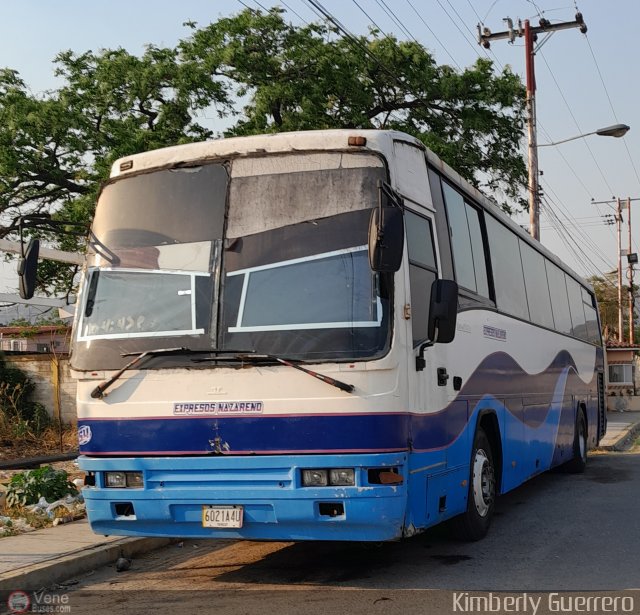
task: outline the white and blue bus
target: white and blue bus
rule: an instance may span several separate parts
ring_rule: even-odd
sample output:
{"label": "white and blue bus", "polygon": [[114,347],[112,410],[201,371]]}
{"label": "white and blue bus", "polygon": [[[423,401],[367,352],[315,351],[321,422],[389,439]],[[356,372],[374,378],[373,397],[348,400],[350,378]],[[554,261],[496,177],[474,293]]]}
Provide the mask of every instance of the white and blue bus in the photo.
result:
{"label": "white and blue bus", "polygon": [[394,131],[334,130],[236,138],[177,146],[117,160],[98,201],[76,315],[71,364],[78,379],[78,423],[81,468],[88,473],[84,492],[91,527],[100,534],[291,540],[389,540],[409,536],[452,517],[464,538],[480,539],[489,528],[496,496],[557,465],[582,472],[588,452],[604,434],[604,359],[594,290],[413,137]]}

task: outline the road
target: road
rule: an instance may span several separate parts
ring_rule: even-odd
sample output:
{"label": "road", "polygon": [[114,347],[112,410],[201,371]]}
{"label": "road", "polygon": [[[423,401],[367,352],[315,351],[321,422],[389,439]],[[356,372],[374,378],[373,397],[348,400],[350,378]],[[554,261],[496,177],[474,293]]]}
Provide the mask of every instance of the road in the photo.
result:
{"label": "road", "polygon": [[[414,590],[513,591],[519,592],[624,590],[640,588],[640,453],[592,453],[585,475],[547,473],[499,499],[496,514],[489,536],[479,543],[454,542],[445,525],[403,542],[369,546],[334,543],[283,543],[183,541],[135,560],[129,571],[118,573],[111,567],[94,571],[79,580],[70,593],[111,611],[131,613],[144,600],[148,608],[155,606],[179,610],[187,604],[214,605],[219,612],[305,613],[317,608],[322,612],[393,612],[403,604],[402,610],[416,605],[427,593]],[[636,594],[636,609],[640,608],[640,594]]]}

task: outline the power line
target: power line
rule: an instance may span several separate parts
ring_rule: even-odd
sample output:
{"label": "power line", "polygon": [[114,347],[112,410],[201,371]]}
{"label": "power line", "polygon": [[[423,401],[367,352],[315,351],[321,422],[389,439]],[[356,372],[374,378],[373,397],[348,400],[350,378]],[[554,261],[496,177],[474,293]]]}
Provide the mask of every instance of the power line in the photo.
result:
{"label": "power line", "polygon": [[461,35],[465,41],[479,57],[482,57],[478,50],[476,44],[470,43],[468,39],[462,30],[451,16],[444,6],[440,0],[436,0],[437,3],[450,20]]}
{"label": "power line", "polygon": [[414,41],[419,44],[416,38],[408,29],[404,24],[400,18],[396,16],[395,12],[390,8],[384,0],[376,0],[377,3],[383,10],[398,26],[408,37]]}
{"label": "power line", "polygon": [[543,210],[548,216],[552,223],[556,225],[556,231],[560,237],[564,239],[565,246],[574,256],[577,262],[584,266],[584,261],[588,262],[595,272],[599,273],[604,278],[604,273],[599,268],[591,259],[586,251],[582,247],[559,217],[554,208],[548,202],[546,197],[540,200],[543,206]]}
{"label": "power line", "polygon": [[441,47],[449,57],[455,66],[461,71],[463,70],[455,60],[448,50],[448,49],[440,40],[435,33],[427,23],[422,16],[417,10],[411,1],[412,0],[405,0],[409,5],[417,16],[422,22],[432,35]]}
{"label": "power line", "polygon": [[353,4],[357,5],[356,6],[367,18],[386,38],[390,38],[390,36],[386,33],[384,31],[369,15],[360,5],[357,1],[358,0],[352,0]]}
{"label": "power line", "polygon": [[[587,35],[585,33],[585,40],[586,40],[599,76],[602,85],[607,98],[615,120],[619,121],[610,95],[601,71],[594,51]],[[627,154],[629,160],[637,180],[640,185],[640,175],[634,162],[625,137],[623,137],[623,141]]]}
{"label": "power line", "polygon": [[[322,14],[324,18],[333,24],[353,46],[355,45],[368,56],[375,61],[378,66],[394,80],[401,90],[411,93],[417,100],[421,101],[423,99],[407,88],[405,84],[398,78],[396,74],[383,63],[379,59],[373,52],[354,35],[330,12],[317,0],[306,0],[306,2]],[[394,110],[388,111],[388,117],[394,117]],[[396,115],[395,118],[397,121],[402,122],[402,118]]]}
{"label": "power line", "polygon": [[[583,132],[558,82],[552,69],[543,53],[540,51],[538,52],[543,60],[569,113],[579,133]],[[613,190],[610,185],[588,142],[586,139],[582,139],[591,156],[609,192],[613,193]]]}
{"label": "power line", "polygon": [[609,266],[609,260],[599,246],[583,230],[583,225],[579,225],[568,209],[562,202],[555,191],[549,186],[550,191],[555,197],[556,201],[553,201],[558,209],[561,210],[564,215],[574,229],[576,234],[581,237],[585,244],[588,245],[595,255],[607,266]]}
{"label": "power line", "polygon": [[309,25],[309,23],[298,13],[293,9],[283,0],[279,0],[282,5],[290,12],[291,12],[297,16],[301,21],[307,25]]}

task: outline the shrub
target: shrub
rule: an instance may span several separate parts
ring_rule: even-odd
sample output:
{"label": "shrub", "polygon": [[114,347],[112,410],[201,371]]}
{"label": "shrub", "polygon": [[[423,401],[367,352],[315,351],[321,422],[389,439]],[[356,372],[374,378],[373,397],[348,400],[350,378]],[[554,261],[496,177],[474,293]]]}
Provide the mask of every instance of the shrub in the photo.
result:
{"label": "shrub", "polygon": [[0,425],[5,436],[21,438],[31,433],[37,435],[52,423],[44,405],[30,400],[36,385],[19,369],[7,366],[0,356]]}
{"label": "shrub", "polygon": [[74,484],[70,482],[66,471],[53,469],[50,465],[38,469],[17,473],[12,477],[7,489],[7,507],[12,508],[36,504],[42,496],[50,503],[69,495],[76,495],[78,491]]}

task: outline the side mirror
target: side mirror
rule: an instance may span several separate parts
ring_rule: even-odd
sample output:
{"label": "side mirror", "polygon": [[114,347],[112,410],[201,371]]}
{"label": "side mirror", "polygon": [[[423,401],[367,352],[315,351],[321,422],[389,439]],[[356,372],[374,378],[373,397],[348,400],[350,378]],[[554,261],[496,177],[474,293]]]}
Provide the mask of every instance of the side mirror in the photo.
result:
{"label": "side mirror", "polygon": [[404,246],[404,220],[403,211],[397,207],[383,206],[372,210],[369,227],[369,262],[372,270],[378,272],[397,272],[401,265]]}
{"label": "side mirror", "polygon": [[430,347],[437,343],[449,343],[454,340],[456,329],[458,301],[458,286],[456,281],[437,279],[432,283],[431,292],[427,333],[429,339],[420,346],[416,360],[416,371],[422,371],[426,366],[424,355],[426,348]]}
{"label": "side mirror", "polygon": [[37,270],[39,251],[39,239],[31,239],[28,244],[23,256],[19,258],[17,270],[19,277],[19,293],[21,298],[26,299],[30,299],[34,296],[37,278]]}
{"label": "side mirror", "polygon": [[449,280],[438,279],[433,282],[431,290],[429,317],[427,333],[430,340],[435,343],[450,343],[455,337],[457,317],[458,299],[458,286],[455,281]]}

